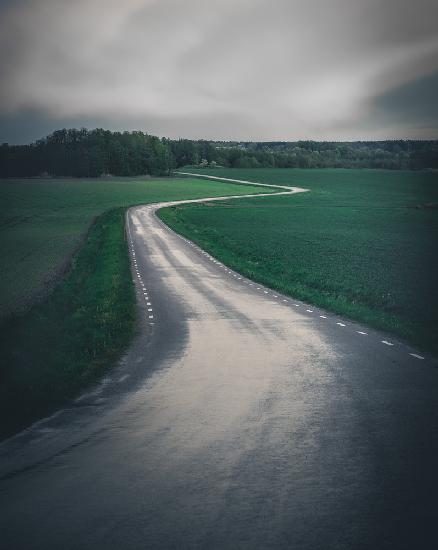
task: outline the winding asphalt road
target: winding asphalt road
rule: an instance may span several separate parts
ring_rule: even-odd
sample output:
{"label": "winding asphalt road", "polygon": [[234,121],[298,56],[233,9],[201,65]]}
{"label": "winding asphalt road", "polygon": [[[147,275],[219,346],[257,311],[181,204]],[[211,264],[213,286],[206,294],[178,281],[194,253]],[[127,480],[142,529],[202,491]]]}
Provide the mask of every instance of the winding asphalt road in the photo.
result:
{"label": "winding asphalt road", "polygon": [[132,208],[128,214],[128,233],[140,313],[139,331],[130,349],[109,376],[64,409],[0,445],[0,547],[7,549],[114,549],[245,548],[331,549],[434,548],[438,515],[438,362],[380,333],[276,293],[240,276],[163,225],[154,214],[161,204]]}

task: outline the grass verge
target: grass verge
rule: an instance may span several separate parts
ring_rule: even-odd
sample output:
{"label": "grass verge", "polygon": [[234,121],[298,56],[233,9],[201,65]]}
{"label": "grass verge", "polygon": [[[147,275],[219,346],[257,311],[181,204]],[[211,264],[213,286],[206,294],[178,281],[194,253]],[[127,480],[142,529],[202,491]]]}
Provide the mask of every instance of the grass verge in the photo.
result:
{"label": "grass verge", "polygon": [[182,206],[160,210],[159,216],[176,231],[193,240],[227,265],[254,280],[289,295],[394,334],[421,349],[438,355],[438,341],[436,337],[438,326],[438,262],[436,252],[438,233],[438,189],[436,173],[345,170],[223,170],[213,172],[218,176],[309,187],[310,192],[291,196],[278,196]]}
{"label": "grass verge", "polygon": [[89,232],[82,247],[73,260],[72,269],[44,303],[34,307],[25,314],[13,316],[3,320],[0,327],[0,356],[3,367],[0,372],[0,436],[4,437],[23,427],[36,418],[49,413],[67,399],[75,395],[81,387],[97,378],[108,365],[112,364],[132,337],[136,319],[135,299],[124,227],[125,208],[116,208],[99,216]]}

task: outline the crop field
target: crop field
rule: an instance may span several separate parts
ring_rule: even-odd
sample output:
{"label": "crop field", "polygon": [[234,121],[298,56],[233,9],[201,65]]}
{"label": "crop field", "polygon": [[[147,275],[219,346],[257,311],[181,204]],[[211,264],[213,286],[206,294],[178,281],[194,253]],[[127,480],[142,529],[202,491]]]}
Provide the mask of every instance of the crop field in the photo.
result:
{"label": "crop field", "polygon": [[289,184],[309,188],[310,192],[292,196],[271,197],[169,208],[160,211],[161,218],[176,230],[195,241],[229,266],[252,278],[280,291],[395,334],[423,349],[438,353],[438,174],[434,172],[330,169],[307,170],[293,169],[216,169],[195,171],[211,175],[276,184]]}
{"label": "crop field", "polygon": [[196,179],[166,179],[150,180],[114,178],[110,180],[63,179],[31,180],[0,180],[0,251],[1,273],[0,296],[0,317],[23,310],[36,298],[45,295],[53,282],[65,269],[73,252],[77,249],[93,220],[103,212],[112,208],[168,200],[232,194],[259,193],[262,189],[215,182],[209,182]]}

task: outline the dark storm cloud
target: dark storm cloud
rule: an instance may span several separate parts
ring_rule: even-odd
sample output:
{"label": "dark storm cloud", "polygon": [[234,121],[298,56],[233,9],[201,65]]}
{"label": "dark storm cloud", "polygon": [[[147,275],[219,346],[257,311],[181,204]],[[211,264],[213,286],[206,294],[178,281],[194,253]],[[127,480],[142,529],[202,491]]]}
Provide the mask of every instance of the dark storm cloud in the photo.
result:
{"label": "dark storm cloud", "polygon": [[394,114],[394,116],[404,119],[406,118],[409,122],[438,121],[438,73],[410,82],[376,99],[375,103],[377,107],[389,114]]}
{"label": "dark storm cloud", "polygon": [[423,131],[424,137],[437,138],[438,118],[438,71],[437,73],[409,82],[382,95],[373,100],[374,116],[379,117],[384,117],[387,123],[406,128],[407,127],[416,131],[421,127]]}
{"label": "dark storm cloud", "polygon": [[[55,118],[49,113],[39,109],[26,108],[14,113],[0,114],[0,143],[7,142],[14,144],[22,144],[32,142],[42,137],[47,135],[56,129],[76,127],[86,127],[90,128],[114,126],[111,121],[103,118],[89,117],[73,117]],[[125,130],[125,126],[111,128],[114,130]]]}
{"label": "dark storm cloud", "polygon": [[437,130],[436,118],[424,107],[422,113],[408,109],[400,98],[412,82],[414,95],[422,90],[414,82],[424,82],[438,70],[437,2],[429,0],[333,0],[123,0],[19,0],[12,2],[1,2],[0,45],[2,49],[0,121],[3,125],[0,140],[25,140],[63,125],[99,125],[114,129],[144,129],[160,135],[236,139],[339,139],[405,137],[428,137]]}

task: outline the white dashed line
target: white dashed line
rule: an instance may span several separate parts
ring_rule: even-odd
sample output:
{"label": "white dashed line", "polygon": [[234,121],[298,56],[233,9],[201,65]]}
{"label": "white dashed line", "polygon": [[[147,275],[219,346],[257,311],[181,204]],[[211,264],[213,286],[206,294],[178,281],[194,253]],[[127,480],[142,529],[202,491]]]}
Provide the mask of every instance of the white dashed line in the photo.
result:
{"label": "white dashed line", "polygon": [[340,326],[345,327],[346,325],[340,322],[335,323]]}
{"label": "white dashed line", "polygon": [[305,311],[312,313],[313,313],[313,310],[308,309]]}
{"label": "white dashed line", "polygon": [[386,345],[391,346],[395,345],[394,344],[385,340],[382,340],[381,342]]}
{"label": "white dashed line", "polygon": [[149,315],[149,319],[153,319],[155,317],[153,315]]}
{"label": "white dashed line", "polygon": [[356,331],[357,333],[363,335],[367,335],[367,333],[362,331]]}
{"label": "white dashed line", "polygon": [[300,304],[294,304],[295,307],[300,307]]}
{"label": "white dashed line", "polygon": [[264,291],[265,294],[268,294],[268,291]]}
{"label": "white dashed line", "polygon": [[320,318],[327,319],[327,317],[323,315],[320,315]]}
{"label": "white dashed line", "polygon": [[423,360],[424,360],[424,357],[420,355],[414,353],[410,353],[411,356],[418,359]]}
{"label": "white dashed line", "polygon": [[284,299],[283,298],[283,302],[288,302],[288,300]]}
{"label": "white dashed line", "polygon": [[123,382],[131,376],[128,374],[126,374],[124,375],[118,379],[118,383],[122,383]]}
{"label": "white dashed line", "polygon": [[278,296],[277,295],[273,295],[274,298],[278,298]]}

